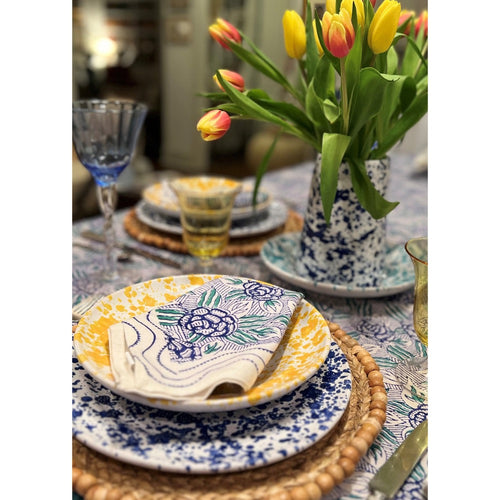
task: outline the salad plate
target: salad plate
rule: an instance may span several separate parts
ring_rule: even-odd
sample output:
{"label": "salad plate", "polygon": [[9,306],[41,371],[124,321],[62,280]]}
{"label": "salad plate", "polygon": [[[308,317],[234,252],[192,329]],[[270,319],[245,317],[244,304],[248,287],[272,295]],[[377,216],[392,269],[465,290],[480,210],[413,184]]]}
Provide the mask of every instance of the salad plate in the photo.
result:
{"label": "salad plate", "polygon": [[[180,218],[180,208],[178,203],[177,196],[167,181],[155,183],[145,188],[142,193],[142,199],[155,209],[160,213],[166,216]],[[243,187],[240,193],[235,197],[232,213],[232,221],[242,219],[265,212],[268,208],[272,200],[272,195],[266,191],[262,190],[258,192],[256,205],[254,208],[252,203],[253,185],[248,183],[243,183]]]}
{"label": "salad plate", "polygon": [[121,392],[117,389],[111,369],[108,340],[108,328],[112,325],[146,312],[160,305],[166,304],[182,294],[222,275],[184,275],[156,279],[129,286],[100,299],[80,320],[76,329],[73,342],[77,358],[90,375],[110,390],[131,400],[153,407],[163,409],[196,412],[212,412],[232,410],[254,406],[283,396],[302,384],[318,371],[324,362],[330,349],[330,332],[326,321],[316,308],[302,298],[278,347],[251,389],[243,394],[230,397],[212,396],[205,400],[183,401],[150,398]]}
{"label": "salad plate", "polygon": [[412,264],[404,249],[404,245],[396,245],[388,247],[386,251],[385,268],[385,275],[380,286],[376,287],[366,287],[339,285],[327,282],[315,282],[298,274],[296,267],[297,254],[300,243],[300,232],[290,232],[273,237],[265,242],[260,253],[261,258],[268,269],[287,282],[306,290],[333,296],[351,298],[373,298],[393,295],[411,289],[414,285],[414,273]]}
{"label": "salad plate", "polygon": [[[288,216],[288,209],[284,203],[280,201],[272,201],[267,210],[243,219],[232,220],[230,231],[230,238],[248,237],[253,236],[271,231],[285,224]],[[165,232],[178,235],[182,235],[182,226],[178,217],[169,216],[157,210],[147,202],[143,200],[136,205],[136,210],[137,218],[143,223],[152,228]]]}
{"label": "salad plate", "polygon": [[73,435],[88,447],[123,462],[152,469],[184,473],[224,473],[256,468],[283,460],[313,445],[334,427],[347,408],[352,387],[350,366],[336,342],[331,342],[330,351],[324,364],[306,383],[278,399],[245,409],[207,414],[161,410],[136,403],[109,390],[88,374],[74,356],[73,361]]}

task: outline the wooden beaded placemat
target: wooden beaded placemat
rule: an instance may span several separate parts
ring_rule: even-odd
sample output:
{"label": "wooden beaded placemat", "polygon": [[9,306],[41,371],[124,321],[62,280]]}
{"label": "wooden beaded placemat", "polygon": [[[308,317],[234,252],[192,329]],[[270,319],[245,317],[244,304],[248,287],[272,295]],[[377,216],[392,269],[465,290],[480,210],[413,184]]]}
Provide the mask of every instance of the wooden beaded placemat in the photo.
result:
{"label": "wooden beaded placemat", "polygon": [[318,500],[353,473],[357,463],[366,452],[381,430],[386,418],[387,395],[379,368],[369,353],[335,323],[328,323],[333,337],[344,353],[349,363],[352,375],[352,392],[347,408],[337,425],[319,441],[309,448],[280,462],[247,471],[212,475],[171,473],[143,468],[118,461],[103,455],[87,447],[73,438],[73,490],[88,500],[290,500],[294,499]]}
{"label": "wooden beaded placemat", "polygon": [[[137,216],[135,208],[132,208],[125,216],[123,223],[127,233],[135,239],[143,243],[179,253],[187,253],[187,249],[182,240],[182,236],[168,233],[154,229],[140,221]],[[293,210],[289,210],[288,217],[285,223],[281,226],[271,231],[250,237],[231,238],[227,246],[221,254],[221,257],[228,256],[243,256],[258,255],[264,243],[270,238],[284,232],[293,232],[302,230],[303,220],[302,216]]]}

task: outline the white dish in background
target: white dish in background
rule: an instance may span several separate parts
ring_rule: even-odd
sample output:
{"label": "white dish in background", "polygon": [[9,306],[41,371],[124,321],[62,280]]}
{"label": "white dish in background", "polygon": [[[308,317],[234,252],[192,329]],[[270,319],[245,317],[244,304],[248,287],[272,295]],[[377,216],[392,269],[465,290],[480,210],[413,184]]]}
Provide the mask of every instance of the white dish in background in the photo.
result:
{"label": "white dish in background", "polygon": [[[266,210],[254,216],[233,220],[231,228],[229,233],[231,238],[248,237],[253,236],[271,231],[285,224],[288,217],[288,208],[283,202],[276,200],[271,202],[269,206]],[[137,217],[141,222],[154,229],[168,233],[182,235],[182,227],[179,218],[166,215],[158,210],[147,202],[143,200],[136,205],[136,213]]]}
{"label": "white dish in background", "polygon": [[300,232],[284,233],[271,238],[265,242],[261,250],[260,255],[265,265],[280,278],[298,287],[311,291],[333,296],[356,298],[373,298],[393,295],[414,287],[414,273],[412,264],[404,249],[404,245],[396,245],[387,249],[385,264],[385,275],[382,285],[378,287],[369,287],[347,286],[324,282],[315,282],[298,274],[295,265],[300,242]]}
{"label": "white dish in background", "polygon": [[288,393],[309,379],[322,366],[330,348],[330,332],[326,321],[316,308],[303,299],[297,308],[290,326],[272,357],[257,379],[253,387],[243,395],[231,397],[211,397],[206,400],[186,402],[147,398],[119,392],[116,388],[110,365],[108,338],[108,330],[109,326],[150,310],[159,305],[165,304],[182,294],[217,277],[217,275],[184,275],[157,279],[129,286],[103,298],[82,317],[74,334],[74,345],[76,354],[83,367],[99,382],[114,392],[134,401],[150,406],[163,409],[196,412],[216,412],[249,407],[273,400]]}
{"label": "white dish in background", "polygon": [[[169,185],[168,181],[153,183],[142,191],[142,199],[159,212],[170,217],[180,217],[180,210],[176,195]],[[272,195],[266,191],[260,189],[257,198],[257,203],[254,209],[252,203],[253,185],[247,184],[243,185],[242,191],[236,196],[232,213],[232,220],[244,219],[253,215],[258,215],[267,210],[272,200]]]}

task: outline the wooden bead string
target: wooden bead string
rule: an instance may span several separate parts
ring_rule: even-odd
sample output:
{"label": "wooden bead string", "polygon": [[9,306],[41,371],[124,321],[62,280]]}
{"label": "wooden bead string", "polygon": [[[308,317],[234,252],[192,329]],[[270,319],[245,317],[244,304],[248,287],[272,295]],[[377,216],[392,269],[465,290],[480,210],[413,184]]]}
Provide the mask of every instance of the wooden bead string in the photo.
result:
{"label": "wooden bead string", "polygon": [[210,475],[188,475],[164,473],[136,467],[113,460],[89,449],[74,439],[73,444],[74,452],[72,485],[74,490],[86,500],[318,500],[354,473],[358,461],[364,456],[384,425],[386,417],[387,395],[379,368],[369,353],[335,323],[330,322],[329,327],[333,337],[348,359],[353,375],[353,389],[348,407],[342,418],[333,430],[312,447],[281,462],[258,469],[238,473]]}

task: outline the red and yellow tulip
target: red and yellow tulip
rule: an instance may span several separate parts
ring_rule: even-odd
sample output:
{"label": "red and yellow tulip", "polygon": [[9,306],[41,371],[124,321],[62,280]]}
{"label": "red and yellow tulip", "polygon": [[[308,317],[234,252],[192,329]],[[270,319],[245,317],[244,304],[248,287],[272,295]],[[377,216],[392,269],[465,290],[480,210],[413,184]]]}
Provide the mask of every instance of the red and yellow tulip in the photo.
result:
{"label": "red and yellow tulip", "polygon": [[282,21],[284,33],[284,38],[285,48],[288,55],[290,57],[298,60],[302,58],[306,50],[306,33],[304,21],[296,11],[290,10],[286,10],[283,16]]}
{"label": "red and yellow tulip", "polygon": [[322,19],[322,33],[326,48],[336,57],[341,58],[345,57],[349,52],[354,44],[355,34],[353,26],[351,21],[351,17],[349,13],[345,8],[341,8],[338,14],[332,14],[328,11],[325,12]]}
{"label": "red and yellow tulip", "polygon": [[241,44],[241,36],[237,28],[230,23],[225,20],[221,18],[217,18],[216,22],[209,26],[209,32],[213,39],[217,41],[220,45],[226,49],[231,50],[227,42],[230,41],[236,43]]}
{"label": "red and yellow tulip", "polygon": [[399,23],[401,11],[401,4],[395,0],[384,0],[375,13],[368,32],[368,45],[374,54],[379,54],[387,51],[393,42]]}
{"label": "red and yellow tulip", "polygon": [[352,19],[353,3],[356,7],[357,21],[359,26],[364,27],[365,23],[365,17],[364,4],[363,0],[342,0],[340,5],[340,9],[345,8],[349,13],[349,15]]}
{"label": "red and yellow tulip", "polygon": [[[415,16],[415,11],[411,10],[403,9],[400,15],[398,24],[398,28],[407,22],[407,21]],[[408,22],[405,27],[404,32],[407,35],[409,35],[411,30],[411,22]]]}
{"label": "red and yellow tulip", "polygon": [[423,27],[424,31],[424,37],[428,37],[428,14],[427,10],[424,10],[420,15],[416,21],[415,24],[415,36],[417,36],[419,32],[421,27]]}
{"label": "red and yellow tulip", "polygon": [[[243,92],[245,88],[245,82],[243,77],[238,73],[230,70],[224,69],[220,69],[219,72],[224,80],[231,85],[236,89],[241,92]],[[215,82],[222,91],[226,91],[225,90],[220,83],[218,79],[216,74],[214,74],[213,78]]]}
{"label": "red and yellow tulip", "polygon": [[200,131],[202,139],[205,141],[211,141],[219,139],[229,130],[231,123],[230,116],[225,111],[219,110],[212,110],[203,115],[197,124],[197,130]]}

